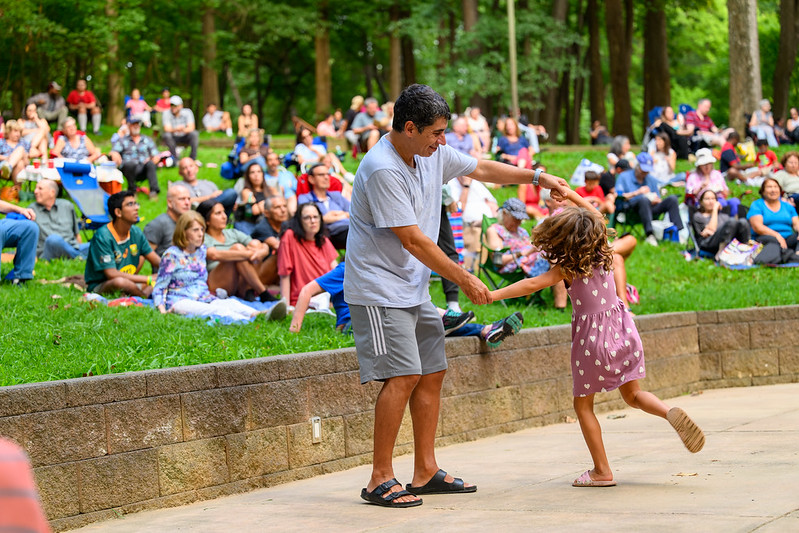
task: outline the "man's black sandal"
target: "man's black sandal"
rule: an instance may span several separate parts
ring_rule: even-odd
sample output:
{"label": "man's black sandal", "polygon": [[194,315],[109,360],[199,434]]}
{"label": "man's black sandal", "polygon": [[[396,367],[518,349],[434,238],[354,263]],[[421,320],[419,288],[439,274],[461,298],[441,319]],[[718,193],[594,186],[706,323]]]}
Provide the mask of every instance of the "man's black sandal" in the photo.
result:
{"label": "man's black sandal", "polygon": [[402,502],[394,502],[395,499],[405,496],[411,496],[412,494],[406,490],[394,492],[390,492],[391,487],[401,484],[393,478],[377,486],[374,490],[370,492],[365,488],[362,489],[361,498],[370,503],[386,507],[407,508],[422,505],[423,501],[420,499],[414,501]]}
{"label": "man's black sandal", "polygon": [[472,486],[466,487],[461,478],[454,478],[453,482],[448,482],[444,481],[447,473],[440,469],[438,471],[428,483],[420,487],[414,487],[410,484],[406,484],[406,490],[414,495],[429,494],[473,493],[477,491],[477,486]]}

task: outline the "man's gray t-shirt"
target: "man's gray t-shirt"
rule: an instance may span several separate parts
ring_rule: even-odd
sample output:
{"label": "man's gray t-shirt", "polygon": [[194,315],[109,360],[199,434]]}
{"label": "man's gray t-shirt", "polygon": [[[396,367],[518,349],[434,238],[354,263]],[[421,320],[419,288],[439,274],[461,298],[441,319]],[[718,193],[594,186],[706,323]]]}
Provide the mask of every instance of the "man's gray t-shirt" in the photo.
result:
{"label": "man's gray t-shirt", "polygon": [[79,227],[77,217],[72,203],[68,200],[58,198],[50,210],[45,209],[42,205],[35,202],[27,207],[36,213],[36,222],[39,227],[39,239],[37,245],[37,257],[41,257],[44,250],[44,245],[46,238],[53,234],[60,235],[71,246],[77,248],[78,246],[77,236],[79,232]]}
{"label": "man's gray t-shirt", "polygon": [[352,127],[354,129],[362,128],[371,124],[376,120],[380,120],[385,118],[385,114],[382,110],[378,110],[373,117],[366,112],[365,111],[358,114],[355,118],[353,122]]}
{"label": "man's gray t-shirt", "polygon": [[173,128],[181,126],[187,126],[195,123],[194,114],[189,108],[183,108],[179,111],[177,116],[174,115],[171,110],[164,111],[162,114],[162,119],[163,125]]}
{"label": "man's gray t-shirt", "polygon": [[460,153],[446,145],[439,146],[430,157],[414,156],[416,169],[406,165],[386,135],[370,150],[361,162],[355,177],[350,214],[350,227],[347,246],[344,292],[345,302],[356,305],[407,308],[416,306],[430,300],[428,285],[430,269],[408,252],[390,228],[416,225],[432,242],[437,242],[440,223],[442,185],[455,177],[472,174],[477,165],[477,159]]}
{"label": "man's gray t-shirt", "polygon": [[163,252],[172,245],[172,240],[176,225],[176,221],[171,218],[168,213],[161,213],[145,226],[144,231],[145,236],[148,242],[152,244],[155,251],[158,256],[162,256]]}
{"label": "man's gray t-shirt", "polygon": [[[212,182],[208,180],[197,180],[194,186],[190,184],[184,180],[185,181],[175,182],[178,184],[184,185],[190,192],[192,199],[209,195],[218,190],[218,187]],[[193,204],[197,202],[192,201]]]}

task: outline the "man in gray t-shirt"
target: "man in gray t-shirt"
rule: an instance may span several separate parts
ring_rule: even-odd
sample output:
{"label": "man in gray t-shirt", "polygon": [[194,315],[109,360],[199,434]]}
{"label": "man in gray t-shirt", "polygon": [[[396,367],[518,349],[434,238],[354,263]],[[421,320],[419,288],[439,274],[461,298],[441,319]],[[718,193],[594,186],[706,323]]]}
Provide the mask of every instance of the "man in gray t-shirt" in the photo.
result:
{"label": "man in gray t-shirt", "polygon": [[172,156],[174,163],[178,160],[176,151],[177,145],[191,147],[190,157],[195,160],[197,159],[197,153],[199,138],[199,134],[196,129],[194,114],[191,110],[183,107],[183,101],[180,96],[174,95],[170,98],[170,110],[162,112],[162,123],[163,131],[161,136],[163,142],[168,148]]}
{"label": "man in gray t-shirt", "polygon": [[381,137],[387,132],[391,125],[387,123],[386,115],[380,108],[378,102],[375,98],[370,97],[365,100],[366,110],[360,113],[354,118],[351,129],[358,137],[360,144],[368,151],[374,146]]}
{"label": "man in gray t-shirt", "polygon": [[144,227],[144,234],[153,249],[159,257],[163,255],[164,251],[173,244],[173,236],[178,218],[184,213],[191,209],[191,197],[189,189],[182,182],[170,184],[167,195],[167,212],[157,216]]}
{"label": "man in gray t-shirt", "polygon": [[[477,487],[439,471],[433,448],[439,413],[441,387],[447,367],[442,323],[430,300],[428,286],[431,269],[457,284],[475,305],[490,303],[490,292],[480,280],[449,259],[436,245],[439,228],[442,184],[462,174],[478,180],[506,184],[534,182],[552,190],[554,196],[564,198],[569,184],[557,177],[487,160],[477,160],[447,147],[444,135],[451,112],[445,100],[429,87],[415,84],[405,89],[396,101],[393,129],[368,152],[359,166],[353,189],[343,297],[350,307],[362,383],[373,380],[384,382],[375,406],[375,421],[373,467],[370,480],[360,495],[366,501],[383,506],[411,507],[423,503],[414,493],[475,492]],[[416,458],[413,479],[405,492],[394,478],[392,452],[405,409],[409,402],[414,428]]]}

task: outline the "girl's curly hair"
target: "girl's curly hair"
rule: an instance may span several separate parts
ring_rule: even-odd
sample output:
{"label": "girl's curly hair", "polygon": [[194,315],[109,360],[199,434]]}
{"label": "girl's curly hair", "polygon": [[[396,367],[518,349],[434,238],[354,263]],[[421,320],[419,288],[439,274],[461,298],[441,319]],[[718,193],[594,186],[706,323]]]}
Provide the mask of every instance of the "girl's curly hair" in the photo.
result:
{"label": "girl's curly hair", "polygon": [[607,228],[604,220],[598,211],[575,207],[565,207],[561,212],[546,218],[533,229],[532,242],[545,253],[548,261],[553,264],[558,265],[565,276],[570,279],[591,277],[594,268],[600,267],[610,272],[612,266],[612,252],[607,237],[615,235],[615,230]]}

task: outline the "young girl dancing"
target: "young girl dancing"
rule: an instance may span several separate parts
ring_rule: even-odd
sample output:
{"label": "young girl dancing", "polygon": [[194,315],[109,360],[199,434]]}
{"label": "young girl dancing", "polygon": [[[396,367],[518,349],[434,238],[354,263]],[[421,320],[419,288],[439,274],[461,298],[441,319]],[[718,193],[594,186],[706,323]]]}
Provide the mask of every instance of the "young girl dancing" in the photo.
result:
{"label": "young girl dancing", "polygon": [[695,453],[701,450],[705,441],[703,431],[678,407],[671,408],[652,393],[641,390],[638,380],[646,376],[642,343],[631,314],[617,295],[612,270],[612,251],[608,243],[609,232],[599,212],[572,190],[567,198],[580,207],[567,207],[557,214],[545,219],[533,229],[533,244],[543,251],[552,265],[549,271],[539,276],[523,280],[491,293],[494,301],[527,295],[565,280],[573,306],[571,363],[573,380],[574,407],[595,467],[585,472],[572,483],[577,487],[603,487],[616,485],[606,454],[599,423],[593,411],[594,393],[611,391],[618,388],[626,404],[666,419],[674,428],[689,451]]}

